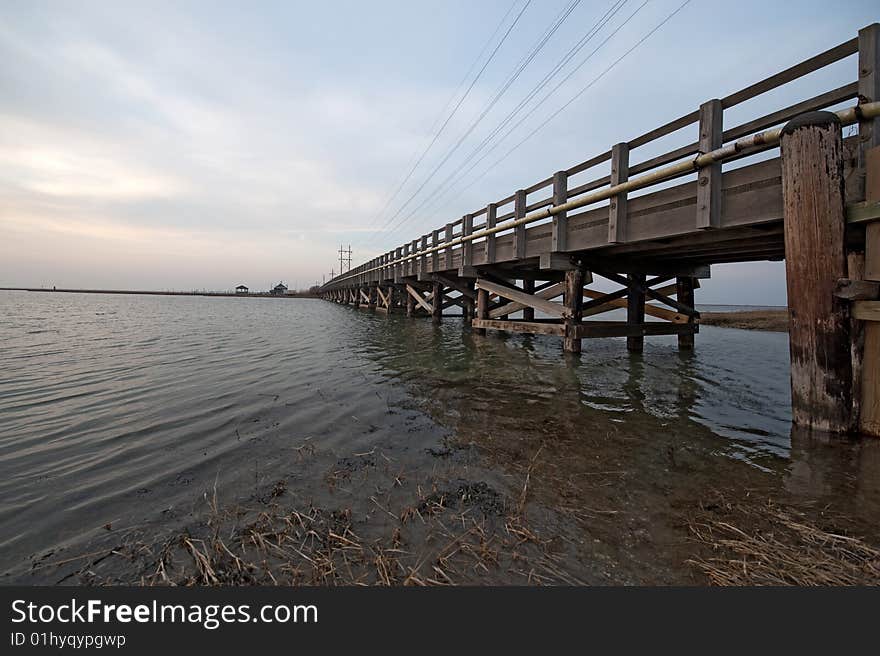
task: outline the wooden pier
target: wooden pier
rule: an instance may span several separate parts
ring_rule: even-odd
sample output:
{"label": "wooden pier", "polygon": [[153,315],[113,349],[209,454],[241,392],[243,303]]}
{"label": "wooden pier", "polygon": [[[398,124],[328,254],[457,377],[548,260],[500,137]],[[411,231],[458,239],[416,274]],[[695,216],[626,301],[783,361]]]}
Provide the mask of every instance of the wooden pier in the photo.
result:
{"label": "wooden pier", "polygon": [[[326,299],[387,313],[400,312],[441,322],[445,310],[456,306],[473,332],[500,331],[560,336],[565,352],[580,353],[584,338],[625,336],[628,350],[641,352],[645,336],[677,334],[679,349],[692,349],[700,324],[694,296],[712,264],[785,259],[791,324],[790,338],[793,418],[797,425],[835,433],[862,432],[880,437],[880,123],[880,24],[862,28],[856,37],[724,98],[708,100],[694,111],[461,217],[328,281],[319,292]],[[724,126],[724,112],[853,55],[853,82],[732,127]],[[695,130],[697,138],[663,154],[639,159],[639,149],[684,129]],[[589,287],[597,275],[620,287],[609,294]],[[626,321],[597,320],[595,316],[625,307]]]}

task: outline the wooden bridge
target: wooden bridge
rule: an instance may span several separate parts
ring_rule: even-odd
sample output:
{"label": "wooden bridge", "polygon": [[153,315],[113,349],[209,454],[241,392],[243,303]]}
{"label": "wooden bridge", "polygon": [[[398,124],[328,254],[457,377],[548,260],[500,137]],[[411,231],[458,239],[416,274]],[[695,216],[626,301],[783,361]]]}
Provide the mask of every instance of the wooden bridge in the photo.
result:
{"label": "wooden bridge", "polygon": [[[480,335],[492,330],[560,336],[566,352],[579,353],[584,338],[626,336],[628,350],[641,351],[645,335],[677,335],[680,349],[691,349],[700,326],[694,293],[715,263],[785,259],[791,324],[790,335],[793,415],[795,423],[823,431],[880,435],[880,129],[880,26],[872,23],[852,39],[726,97],[705,102],[697,110],[533,184],[331,279],[319,290],[323,298],[381,312],[399,312],[441,320],[446,309],[460,307],[465,324]],[[859,56],[852,82],[733,127],[724,127],[724,112],[852,55]],[[633,156],[650,143],[696,125],[699,137],[663,154],[640,160]],[[589,288],[595,274],[620,286],[609,294]],[[627,321],[593,320],[594,316],[625,307]]]}

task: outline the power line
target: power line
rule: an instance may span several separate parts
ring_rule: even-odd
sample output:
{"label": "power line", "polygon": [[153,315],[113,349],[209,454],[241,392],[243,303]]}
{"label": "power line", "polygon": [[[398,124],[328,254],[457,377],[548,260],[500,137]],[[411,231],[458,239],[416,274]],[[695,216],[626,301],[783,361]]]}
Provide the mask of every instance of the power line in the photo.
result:
{"label": "power line", "polygon": [[575,46],[570,49],[562,59],[491,132],[436,188],[393,229],[392,233],[398,230],[426,205],[441,198],[492,152],[520,125],[577,71],[647,4],[647,0],[639,7],[596,48],[584,59],[559,83],[549,92],[509,131],[467,170],[447,187],[448,183],[508,124],[564,67],[611,19],[623,6],[627,0],[619,0],[588,31]]}
{"label": "power line", "polygon": [[516,5],[521,0],[515,0],[499,22],[494,32],[489,38],[452,95],[430,129],[434,134],[431,140],[418,157],[403,179],[382,208],[373,218],[368,225],[373,225],[385,212],[412,176],[427,154],[435,144],[449,123],[495,56],[501,46],[504,42],[510,29],[505,35],[492,52],[457,103],[438,129],[435,129],[477,64],[482,58],[489,46]]}
{"label": "power line", "polygon": [[558,109],[537,126],[533,130],[495,162],[466,187],[462,191],[469,189],[500,163],[514,152],[593,86],[625,58],[635,50],[683,9],[692,0],[686,0],[651,30],[641,38],[630,48]]}
{"label": "power line", "polygon": [[[389,225],[398,217],[414,198],[418,196],[436,174],[457,150],[525,69],[543,48],[552,36],[579,4],[582,0],[572,0],[560,13],[528,55],[522,60],[513,73],[499,89],[481,113],[448,151],[427,177],[410,196],[386,222],[380,230],[382,230]],[[396,230],[400,222],[391,229]]]}

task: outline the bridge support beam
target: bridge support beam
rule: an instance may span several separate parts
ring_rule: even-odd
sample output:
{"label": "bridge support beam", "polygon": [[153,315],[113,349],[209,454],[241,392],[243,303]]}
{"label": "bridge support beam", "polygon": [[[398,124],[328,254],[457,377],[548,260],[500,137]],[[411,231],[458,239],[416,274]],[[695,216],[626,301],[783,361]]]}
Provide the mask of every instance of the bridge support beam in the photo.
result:
{"label": "bridge support beam", "polygon": [[837,279],[846,277],[844,184],[841,128],[838,116],[829,112],[810,112],[790,121],[784,128],[781,139],[781,158],[787,286],[790,320],[791,385],[793,423],[809,429],[838,433],[849,432],[853,427],[851,338],[848,306],[834,295]]}

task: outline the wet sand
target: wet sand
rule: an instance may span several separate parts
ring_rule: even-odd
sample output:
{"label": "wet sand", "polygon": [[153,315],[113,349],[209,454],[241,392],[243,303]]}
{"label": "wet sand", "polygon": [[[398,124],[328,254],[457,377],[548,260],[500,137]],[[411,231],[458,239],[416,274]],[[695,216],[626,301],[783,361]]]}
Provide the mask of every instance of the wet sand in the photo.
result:
{"label": "wet sand", "polygon": [[731,328],[780,332],[788,332],[788,310],[757,310],[755,311],[718,312],[706,312],[700,314],[700,324]]}

